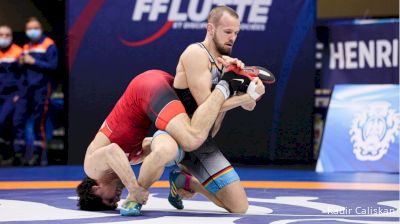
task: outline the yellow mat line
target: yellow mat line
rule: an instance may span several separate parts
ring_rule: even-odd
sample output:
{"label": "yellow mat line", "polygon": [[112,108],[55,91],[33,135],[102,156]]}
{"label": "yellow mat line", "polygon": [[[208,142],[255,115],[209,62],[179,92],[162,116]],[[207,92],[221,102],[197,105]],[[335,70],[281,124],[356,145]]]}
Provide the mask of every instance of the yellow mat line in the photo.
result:
{"label": "yellow mat line", "polygon": [[[354,183],[332,182],[296,182],[274,181],[242,181],[242,185],[246,188],[254,188],[277,189],[316,189],[339,190],[366,190],[389,191],[399,191],[400,187],[400,184],[376,183]],[[48,189],[71,188],[76,188],[81,181],[16,181],[14,182],[0,182],[0,190],[13,189]],[[170,187],[168,181],[158,181],[151,187],[166,188]]]}

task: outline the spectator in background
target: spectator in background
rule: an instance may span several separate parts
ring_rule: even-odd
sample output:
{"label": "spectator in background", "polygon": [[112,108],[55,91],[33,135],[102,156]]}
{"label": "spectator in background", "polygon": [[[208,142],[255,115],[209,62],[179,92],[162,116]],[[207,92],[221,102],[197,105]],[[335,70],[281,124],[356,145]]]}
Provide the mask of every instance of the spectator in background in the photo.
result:
{"label": "spectator in background", "polygon": [[[58,50],[53,40],[43,34],[42,26],[39,20],[33,17],[28,20],[26,24],[26,34],[30,41],[23,46],[23,53],[19,60],[22,67],[22,74],[26,82],[26,94],[20,100],[19,105],[25,109],[25,115],[24,117],[26,121],[32,117],[34,123],[33,126],[35,138],[33,145],[33,155],[28,162],[29,165],[39,165],[43,151],[46,150],[46,138],[45,123],[49,100],[51,92],[51,78],[57,68],[58,60]],[[19,144],[14,144],[14,148],[19,156],[23,156],[26,147],[22,140]],[[21,125],[18,130],[17,135],[18,139],[24,139],[25,135],[25,126]],[[42,160],[42,165],[46,164],[48,160]]]}
{"label": "spectator in background", "polygon": [[22,81],[20,78],[20,74],[18,60],[23,50],[17,45],[13,44],[12,29],[8,26],[4,25],[0,25],[0,144],[0,161],[1,165],[11,165],[12,159],[12,153],[11,144],[13,140],[14,131],[11,131],[11,127],[15,127],[21,120],[21,111],[16,109],[16,104],[19,98],[20,92],[22,85]]}

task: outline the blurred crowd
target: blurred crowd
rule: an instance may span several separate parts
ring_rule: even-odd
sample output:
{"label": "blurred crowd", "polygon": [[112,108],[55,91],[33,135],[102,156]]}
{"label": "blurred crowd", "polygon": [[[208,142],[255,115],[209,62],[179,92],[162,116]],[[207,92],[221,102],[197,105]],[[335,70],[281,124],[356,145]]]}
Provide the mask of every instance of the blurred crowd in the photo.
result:
{"label": "blurred crowd", "polygon": [[[44,155],[47,149],[46,136],[46,117],[48,113],[50,96],[52,91],[51,81],[58,64],[58,51],[55,42],[49,37],[44,34],[41,22],[36,18],[32,17],[27,20],[25,27],[25,34],[29,40],[22,46],[19,46],[13,42],[13,31],[11,27],[7,25],[0,25],[0,166],[25,166],[46,165],[47,161]],[[31,121],[33,133],[33,137],[29,138],[27,123]]]}

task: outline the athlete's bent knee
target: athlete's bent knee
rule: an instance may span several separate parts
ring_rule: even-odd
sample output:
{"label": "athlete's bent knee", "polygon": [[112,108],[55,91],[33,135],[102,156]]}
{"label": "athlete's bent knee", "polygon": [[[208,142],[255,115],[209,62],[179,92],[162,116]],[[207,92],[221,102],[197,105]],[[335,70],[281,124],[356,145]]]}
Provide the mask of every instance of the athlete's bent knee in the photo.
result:
{"label": "athlete's bent knee", "polygon": [[154,162],[159,163],[160,163],[160,166],[165,166],[163,165],[167,164],[173,160],[177,156],[178,150],[176,147],[170,146],[169,144],[165,144],[163,145],[157,145],[156,147],[152,148],[151,155],[154,159]]}
{"label": "athlete's bent knee", "polygon": [[247,212],[249,205],[247,199],[246,202],[236,204],[235,206],[229,207],[226,209],[231,213],[245,214]]}

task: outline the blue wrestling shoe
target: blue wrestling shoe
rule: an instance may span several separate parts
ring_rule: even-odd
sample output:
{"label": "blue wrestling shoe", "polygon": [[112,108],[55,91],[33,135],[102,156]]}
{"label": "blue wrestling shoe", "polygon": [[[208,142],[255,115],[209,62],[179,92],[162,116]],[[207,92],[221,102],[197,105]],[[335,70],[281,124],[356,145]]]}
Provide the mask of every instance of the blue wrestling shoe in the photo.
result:
{"label": "blue wrestling shoe", "polygon": [[192,191],[190,189],[190,180],[192,176],[180,170],[175,169],[170,172],[169,178],[170,188],[170,192],[168,198],[169,203],[174,207],[180,210],[184,208],[183,204],[182,199],[177,192],[177,189],[183,188],[188,191]]}
{"label": "blue wrestling shoe", "polygon": [[120,209],[120,215],[125,216],[137,216],[141,215],[141,209],[142,205],[136,202],[130,201],[125,206]]}

